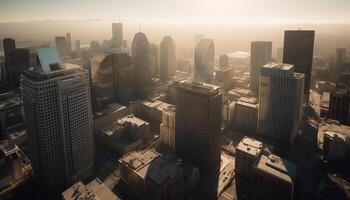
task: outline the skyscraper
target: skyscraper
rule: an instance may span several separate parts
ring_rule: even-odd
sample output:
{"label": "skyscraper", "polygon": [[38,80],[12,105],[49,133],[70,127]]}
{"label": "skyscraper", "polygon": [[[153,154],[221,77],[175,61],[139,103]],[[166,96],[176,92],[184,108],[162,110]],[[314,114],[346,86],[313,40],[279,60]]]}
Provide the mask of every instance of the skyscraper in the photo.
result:
{"label": "skyscraper", "polygon": [[295,72],[300,73],[305,73],[304,98],[304,102],[308,103],[309,99],[309,92],[310,88],[311,76],[313,57],[315,31],[288,30],[289,31],[285,31],[284,39],[283,60],[284,63],[290,64],[294,65]]}
{"label": "skyscraper", "polygon": [[214,67],[215,61],[214,63],[215,55],[215,48],[214,41],[211,39],[201,39],[195,49],[195,54],[194,58],[195,66],[195,80],[198,81],[202,81],[210,79],[212,76],[214,71]]}
{"label": "skyscraper", "polygon": [[31,62],[30,53],[28,49],[22,48],[16,48],[10,52],[9,59],[10,66],[9,71],[9,82],[11,86],[11,88],[18,88],[20,85],[20,77],[24,70],[30,68],[31,66]]}
{"label": "skyscraper", "polygon": [[70,35],[70,33],[66,33],[66,40],[67,54],[69,56],[71,56],[72,50],[71,33]]}
{"label": "skyscraper", "polygon": [[161,42],[160,47],[160,76],[165,79],[170,78],[175,75],[176,71],[176,51],[175,44],[172,39],[171,36],[165,36]]}
{"label": "skyscraper", "polygon": [[120,48],[123,47],[123,24],[121,23],[112,23],[112,47],[116,48]]}
{"label": "skyscraper", "polygon": [[336,48],[336,67],[338,68],[342,68],[344,63],[345,63],[346,59],[346,49],[344,48]]}
{"label": "skyscraper", "polygon": [[55,45],[59,53],[59,54],[62,58],[66,56],[67,54],[67,45],[65,37],[61,36],[57,36],[55,39]]}
{"label": "skyscraper", "polygon": [[149,62],[149,72],[150,78],[157,76],[158,72],[159,74],[160,57],[160,51],[159,46],[153,43],[152,42],[149,46],[149,57],[150,55]]}
{"label": "skyscraper", "polygon": [[147,87],[150,81],[150,74],[149,70],[150,60],[150,46],[147,38],[145,34],[141,32],[139,32],[135,34],[132,45],[132,63],[134,71],[133,82],[133,95],[135,99],[141,99],[146,97],[147,95]]}
{"label": "skyscraper", "polygon": [[224,55],[220,55],[219,60],[219,67],[222,68],[227,68],[229,64],[229,58],[225,53]]}
{"label": "skyscraper", "polygon": [[253,41],[251,43],[250,70],[250,88],[253,94],[258,95],[259,93],[259,85],[260,71],[261,67],[271,61],[272,47],[272,42],[266,41]]}
{"label": "skyscraper", "polygon": [[93,172],[94,154],[94,141],[92,129],[92,114],[89,76],[88,71],[76,65],[70,64],[63,64],[56,49],[52,48],[42,48],[37,50],[38,65],[34,67],[36,68],[25,71],[22,77],[22,83],[23,102],[30,154],[35,178],[41,187],[53,198],[69,186],[78,181],[87,179],[92,176]]}
{"label": "skyscraper", "polygon": [[293,65],[285,64],[269,63],[261,68],[259,99],[258,122],[258,136],[267,141],[277,145],[288,146],[292,144],[297,133],[298,126],[302,115],[302,110],[303,92],[305,75],[300,73],[295,73]]}
{"label": "skyscraper", "polygon": [[75,50],[79,58],[81,55],[81,47],[80,40],[76,40],[76,45]]}
{"label": "skyscraper", "polygon": [[109,54],[104,53],[100,53],[95,55],[91,61],[91,69],[90,67],[91,78],[93,103],[93,107],[95,112],[108,106],[109,103],[117,102],[124,105],[128,105],[132,95],[132,79],[133,71],[131,65],[131,57],[127,53]]}
{"label": "skyscraper", "polygon": [[202,175],[207,175],[220,164],[220,145],[221,117],[222,96],[217,86],[194,82],[188,80],[184,80],[176,83],[177,96],[176,109],[176,117],[175,150],[177,155],[192,163],[198,167]]}
{"label": "skyscraper", "polygon": [[9,77],[10,61],[10,52],[16,48],[15,40],[11,38],[7,38],[3,39],[3,45],[5,60],[5,66],[3,76],[2,78],[6,80],[7,82],[9,81]]}

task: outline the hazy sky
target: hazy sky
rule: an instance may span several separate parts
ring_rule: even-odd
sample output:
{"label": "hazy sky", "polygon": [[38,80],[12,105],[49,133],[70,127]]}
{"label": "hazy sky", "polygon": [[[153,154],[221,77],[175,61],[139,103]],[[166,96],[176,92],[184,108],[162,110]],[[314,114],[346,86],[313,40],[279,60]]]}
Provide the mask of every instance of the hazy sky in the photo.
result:
{"label": "hazy sky", "polygon": [[118,15],[125,22],[131,21],[143,23],[141,22],[208,23],[223,24],[232,23],[282,23],[290,22],[321,23],[350,23],[350,0],[0,0],[0,22],[28,21],[35,20],[49,20],[92,19],[118,19]]}

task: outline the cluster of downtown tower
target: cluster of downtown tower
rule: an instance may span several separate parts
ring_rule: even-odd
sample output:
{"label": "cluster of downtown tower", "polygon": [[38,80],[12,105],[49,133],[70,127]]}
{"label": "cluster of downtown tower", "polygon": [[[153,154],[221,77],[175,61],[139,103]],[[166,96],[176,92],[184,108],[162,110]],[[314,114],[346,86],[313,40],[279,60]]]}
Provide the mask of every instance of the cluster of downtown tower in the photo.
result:
{"label": "cluster of downtown tower", "polygon": [[[115,51],[108,54],[98,54],[92,59],[88,70],[76,65],[64,63],[61,58],[72,54],[70,33],[66,37],[55,37],[56,48],[41,48],[37,50],[36,58],[33,68],[24,70],[20,78],[26,126],[29,137],[30,155],[35,177],[41,187],[49,194],[58,194],[78,181],[90,179],[94,174],[95,149],[93,127],[93,113],[113,102],[128,106],[134,101],[147,99],[152,78],[155,73],[151,66],[155,59],[159,59],[159,77],[163,80],[171,80],[176,73],[176,46],[171,36],[165,36],[161,42],[159,58],[152,57],[152,46],[149,42],[145,33],[139,32],[135,34],[130,54],[123,51],[127,43],[123,39],[122,23],[114,23],[112,27],[112,36],[111,43]],[[251,43],[251,55],[250,88],[253,94],[257,96],[259,104],[257,122],[257,135],[262,141],[279,146],[291,146],[296,135],[303,110],[303,104],[308,103],[309,96],[314,39],[314,31],[285,31],[283,63],[271,63],[272,42],[264,41],[255,41]],[[201,39],[196,46],[194,52],[194,76],[185,80],[179,80],[174,83],[176,91],[175,150],[176,155],[198,167],[201,175],[209,175],[220,166],[222,107],[223,98],[220,88],[207,82],[213,78],[215,69],[215,47],[213,39]],[[77,42],[77,50],[80,50],[80,42]]]}

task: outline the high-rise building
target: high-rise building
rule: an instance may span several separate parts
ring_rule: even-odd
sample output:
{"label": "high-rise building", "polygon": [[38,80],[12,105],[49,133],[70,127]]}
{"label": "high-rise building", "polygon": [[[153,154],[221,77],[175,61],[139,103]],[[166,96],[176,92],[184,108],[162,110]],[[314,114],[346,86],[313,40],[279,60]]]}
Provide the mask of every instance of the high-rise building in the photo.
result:
{"label": "high-rise building", "polygon": [[67,43],[65,37],[61,36],[57,36],[55,39],[55,45],[58,51],[60,56],[63,57],[67,56]]}
{"label": "high-rise building", "polygon": [[5,59],[5,66],[3,75],[2,79],[7,81],[6,82],[8,83],[9,79],[10,61],[10,52],[16,48],[15,40],[11,38],[6,38],[4,39],[3,40],[3,47]]}
{"label": "high-rise building", "polygon": [[219,67],[222,68],[227,68],[229,65],[229,59],[228,55],[224,54],[225,55],[220,55],[219,60]]}
{"label": "high-rise building", "polygon": [[198,45],[201,39],[203,39],[204,36],[201,34],[198,34],[194,35],[194,48]]}
{"label": "high-rise building", "polygon": [[201,39],[195,49],[194,61],[195,63],[195,80],[198,81],[202,81],[206,80],[211,79],[212,76],[214,72],[215,56],[215,48],[214,41],[211,39]]}
{"label": "high-rise building", "polygon": [[239,100],[235,105],[234,114],[234,126],[241,131],[250,135],[255,135],[257,131],[258,108],[258,105],[253,103],[243,101]]}
{"label": "high-rise building", "polygon": [[258,123],[258,136],[274,144],[284,146],[289,146],[292,144],[297,133],[299,123],[302,115],[303,93],[305,75],[303,74],[294,72],[294,66],[289,64],[270,63],[265,65],[261,69],[260,83],[259,100]]}
{"label": "high-rise building", "polygon": [[71,56],[72,50],[71,33],[70,35],[70,33],[66,33],[66,40],[67,54],[69,56]]}
{"label": "high-rise building", "polygon": [[29,69],[31,66],[31,59],[29,50],[24,48],[15,48],[10,52],[9,59],[10,68],[9,69],[9,82],[11,86],[11,88],[18,88],[20,85],[20,77],[23,72],[25,69]]}
{"label": "high-rise building", "polygon": [[236,149],[235,161],[235,165],[236,183],[237,191],[239,195],[249,193],[251,181],[252,171],[252,165],[261,154],[261,150],[262,151],[264,147],[262,142],[248,137],[244,137],[238,144],[235,149]]}
{"label": "high-rise building", "polygon": [[141,99],[146,97],[147,95],[147,87],[150,81],[150,74],[149,70],[150,60],[150,46],[147,38],[145,34],[141,32],[139,32],[135,34],[132,45],[132,63],[134,71],[133,82],[133,95],[135,99]]}
{"label": "high-rise building", "polygon": [[219,87],[203,83],[188,81],[190,80],[184,80],[176,83],[177,94],[176,111],[176,121],[175,150],[177,155],[194,164],[200,169],[200,173],[204,175],[208,174],[220,164],[220,146],[222,107],[222,95],[219,90]]}
{"label": "high-rise building", "polygon": [[348,90],[346,85],[338,84],[337,83],[335,91],[332,91],[330,97],[329,107],[328,118],[337,120],[338,121],[342,124],[346,125],[350,125],[350,87]]}
{"label": "high-rise building", "polygon": [[175,106],[170,106],[168,107],[163,109],[162,112],[162,122],[160,125],[160,140],[165,144],[174,149],[175,149],[175,126],[176,122],[175,118],[176,114],[176,110]]}
{"label": "high-rise building", "polygon": [[123,24],[121,23],[112,23],[112,47],[117,48],[122,48],[123,46]]}
{"label": "high-rise building", "polygon": [[100,53],[95,55],[91,61],[91,65],[90,69],[91,77],[92,88],[93,106],[95,112],[96,112],[106,107],[109,103],[117,102],[124,105],[128,105],[128,104],[131,99],[132,95],[132,77],[133,71],[131,65],[131,57],[127,53],[109,54],[104,53]]}
{"label": "high-rise building", "polygon": [[253,41],[251,43],[250,70],[250,88],[253,94],[258,95],[259,93],[259,89],[260,71],[261,67],[271,61],[272,47],[272,42],[266,41]]}
{"label": "high-rise building", "polygon": [[285,31],[284,40],[283,59],[283,63],[291,64],[294,65],[295,72],[300,73],[305,73],[304,98],[304,102],[308,103],[309,99],[309,94],[311,78],[312,65],[313,61],[313,55],[314,43],[315,31],[287,30],[289,31]]}
{"label": "high-rise building", "polygon": [[153,43],[152,42],[149,46],[149,57],[150,55],[149,62],[149,73],[151,78],[157,76],[158,72],[159,74],[160,58],[160,50],[159,46]]}
{"label": "high-rise building", "polygon": [[344,63],[346,62],[346,49],[344,48],[336,48],[336,67],[338,68],[342,68]]}
{"label": "high-rise building", "polygon": [[37,50],[37,65],[32,69],[26,70],[22,76],[22,82],[23,104],[25,116],[25,122],[27,130],[30,155],[33,167],[34,177],[39,184],[48,194],[52,198],[60,193],[64,189],[78,181],[85,181],[93,175],[94,163],[94,141],[92,128],[92,114],[89,75],[88,71],[83,69],[79,66],[71,64],[63,64],[56,48],[41,48]]}
{"label": "high-rise building", "polygon": [[81,55],[81,45],[80,40],[76,40],[76,43],[75,50],[79,58]]}
{"label": "high-rise building", "polygon": [[175,75],[176,71],[176,51],[175,44],[172,39],[171,36],[165,36],[161,42],[160,47],[160,76],[165,79],[170,78]]}

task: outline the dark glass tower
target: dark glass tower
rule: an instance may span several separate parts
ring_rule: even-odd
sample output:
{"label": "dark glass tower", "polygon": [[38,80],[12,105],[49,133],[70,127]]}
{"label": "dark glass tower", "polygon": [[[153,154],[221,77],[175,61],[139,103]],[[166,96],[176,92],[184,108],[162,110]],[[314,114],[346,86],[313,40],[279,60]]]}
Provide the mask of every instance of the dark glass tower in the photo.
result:
{"label": "dark glass tower", "polygon": [[300,73],[305,73],[304,102],[308,103],[309,99],[309,92],[310,88],[311,76],[313,56],[314,43],[315,31],[290,30],[285,31],[284,39],[283,62],[284,63],[290,64],[294,65],[295,72]]}
{"label": "dark glass tower", "polygon": [[221,115],[222,95],[219,91],[219,87],[202,83],[198,83],[185,80],[176,83],[177,94],[176,111],[177,109],[176,118],[175,150],[177,155],[194,164],[199,167],[201,175],[207,175],[220,164],[220,143],[221,121]]}

